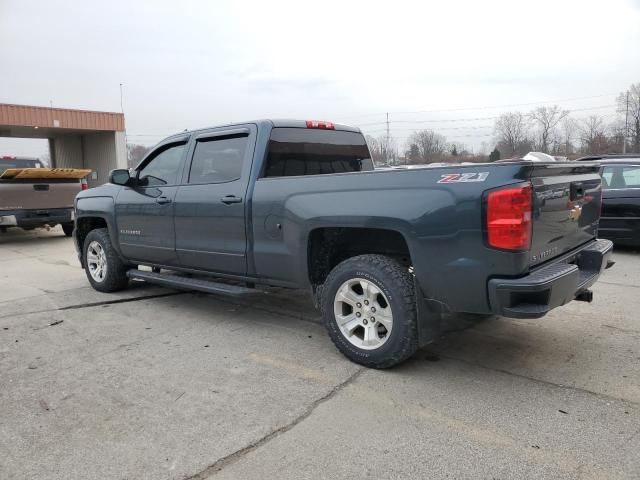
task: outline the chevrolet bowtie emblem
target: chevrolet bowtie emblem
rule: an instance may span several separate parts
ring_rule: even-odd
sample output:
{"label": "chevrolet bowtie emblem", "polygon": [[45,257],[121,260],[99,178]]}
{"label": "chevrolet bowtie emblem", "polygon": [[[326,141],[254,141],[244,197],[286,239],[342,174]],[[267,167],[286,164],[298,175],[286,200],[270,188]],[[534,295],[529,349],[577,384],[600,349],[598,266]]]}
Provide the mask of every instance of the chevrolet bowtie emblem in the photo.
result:
{"label": "chevrolet bowtie emblem", "polygon": [[569,212],[569,217],[572,221],[576,221],[580,218],[582,211],[582,206],[580,205],[575,205]]}

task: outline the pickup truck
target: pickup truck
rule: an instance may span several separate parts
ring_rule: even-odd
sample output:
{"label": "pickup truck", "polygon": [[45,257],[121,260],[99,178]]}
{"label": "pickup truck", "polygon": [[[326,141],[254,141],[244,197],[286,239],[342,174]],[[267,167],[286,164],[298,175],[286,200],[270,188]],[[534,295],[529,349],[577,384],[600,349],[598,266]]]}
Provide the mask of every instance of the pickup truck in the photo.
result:
{"label": "pickup truck", "polygon": [[602,192],[598,165],[586,163],[511,162],[498,164],[450,165],[431,168],[375,170],[363,134],[357,128],[320,121],[264,120],[179,133],[159,143],[134,170],[112,170],[109,183],[77,194],[74,238],[81,263],[93,288],[107,293],[126,287],[130,279],[172,287],[229,295],[252,295],[257,284],[309,290],[333,342],[349,359],[369,367],[388,368],[410,357],[418,348],[438,338],[443,322],[453,312],[535,319],[572,300],[592,301],[591,286],[611,262],[612,242],[596,239]]}
{"label": "pickup truck", "polygon": [[20,227],[27,230],[42,227],[53,227],[60,224],[66,236],[71,236],[74,227],[73,208],[75,195],[87,184],[82,182],[79,176],[85,176],[89,170],[65,169],[47,169],[38,158],[3,156],[0,160],[0,233],[11,227]]}

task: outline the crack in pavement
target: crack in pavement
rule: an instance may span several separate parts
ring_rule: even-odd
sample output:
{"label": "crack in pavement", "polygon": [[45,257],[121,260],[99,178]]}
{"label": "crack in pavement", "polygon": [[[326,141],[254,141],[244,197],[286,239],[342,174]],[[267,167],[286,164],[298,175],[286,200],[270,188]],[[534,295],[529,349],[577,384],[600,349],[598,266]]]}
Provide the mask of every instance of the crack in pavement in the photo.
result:
{"label": "crack in pavement", "polygon": [[491,367],[460,358],[445,355],[438,353],[440,357],[444,358],[487,370],[501,373],[530,381],[547,386],[575,391],[597,397],[602,399],[621,402],[635,406],[640,406],[640,402],[614,396],[603,393],[597,392],[583,388],[574,386],[555,383],[550,381],[536,378],[502,369],[493,367]]}
{"label": "crack in pavement", "polygon": [[115,304],[126,303],[142,300],[149,299],[161,298],[165,297],[181,295],[192,292],[186,291],[181,291],[177,292],[171,292],[140,297],[136,297],[112,300],[93,302],[86,303],[82,304],[72,305],[58,308],[57,310],[60,311],[76,309],[87,308],[98,306]]}
{"label": "crack in pavement", "polygon": [[[502,369],[492,367],[473,362],[457,357],[440,354],[441,357],[451,360],[456,361],[480,368],[524,379],[544,385],[576,391],[605,399],[624,402],[636,406],[640,406],[640,402],[614,396],[574,386],[560,384]],[[146,296],[86,303],[51,309],[29,312],[24,312],[27,314],[44,313],[54,311],[61,311],[93,307],[98,306],[133,302],[142,300],[189,294],[200,293],[193,291],[178,291]],[[277,311],[261,305],[253,305],[249,303],[234,301],[222,295],[208,294],[204,295],[211,296],[220,302],[255,310],[261,311],[296,320],[321,325],[322,321],[317,321],[305,317],[304,314],[284,311]],[[0,316],[0,319],[15,315],[15,314]],[[460,331],[469,331],[474,328],[464,328]],[[458,331],[448,331],[444,334],[456,333]],[[601,325],[605,327],[615,328],[608,325]]]}
{"label": "crack in pavement", "polygon": [[312,402],[302,414],[289,423],[272,431],[256,441],[226,456],[221,458],[200,472],[184,478],[184,480],[202,480],[212,477],[226,467],[235,463],[251,452],[261,447],[277,437],[289,431],[312,415],[316,408],[335,397],[341,391],[347,386],[354,382],[363,372],[367,370],[365,367],[360,367],[344,381],[336,385],[326,394]]}
{"label": "crack in pavement", "polygon": [[133,302],[142,300],[160,298],[181,295],[189,293],[193,293],[188,291],[181,291],[177,292],[172,292],[150,295],[139,297],[121,298],[113,300],[109,300],[93,302],[89,302],[81,304],[70,305],[63,307],[45,309],[19,313],[13,313],[4,315],[0,315],[0,319],[17,316],[53,312],[95,307],[97,306],[117,304]]}

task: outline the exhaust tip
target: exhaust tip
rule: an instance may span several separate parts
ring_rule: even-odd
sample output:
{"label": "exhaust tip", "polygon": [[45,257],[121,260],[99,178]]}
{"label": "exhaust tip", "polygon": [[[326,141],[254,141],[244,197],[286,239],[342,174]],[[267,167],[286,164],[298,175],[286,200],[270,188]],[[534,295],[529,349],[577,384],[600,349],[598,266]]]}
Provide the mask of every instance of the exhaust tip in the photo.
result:
{"label": "exhaust tip", "polygon": [[588,302],[592,302],[593,298],[593,292],[590,290],[583,290],[585,291],[581,291],[577,296],[576,294],[575,300],[580,301]]}

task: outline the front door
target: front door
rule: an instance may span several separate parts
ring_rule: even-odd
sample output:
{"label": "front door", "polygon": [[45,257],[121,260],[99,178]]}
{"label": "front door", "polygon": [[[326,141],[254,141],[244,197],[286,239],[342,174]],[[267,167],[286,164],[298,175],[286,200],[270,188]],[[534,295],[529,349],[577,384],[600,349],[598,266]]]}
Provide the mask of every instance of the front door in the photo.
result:
{"label": "front door", "polygon": [[180,265],[207,271],[239,275],[245,275],[247,270],[247,244],[245,218],[246,194],[255,139],[254,127],[250,126],[245,128],[219,129],[202,134],[195,139],[189,153],[190,165],[176,194],[175,205],[176,250]]}
{"label": "front door", "polygon": [[115,206],[119,243],[123,255],[132,260],[154,264],[170,265],[176,262],[174,219],[174,202],[182,169],[185,146],[185,142],[163,145],[146,158],[137,171],[137,179],[134,186],[123,188],[117,197]]}

